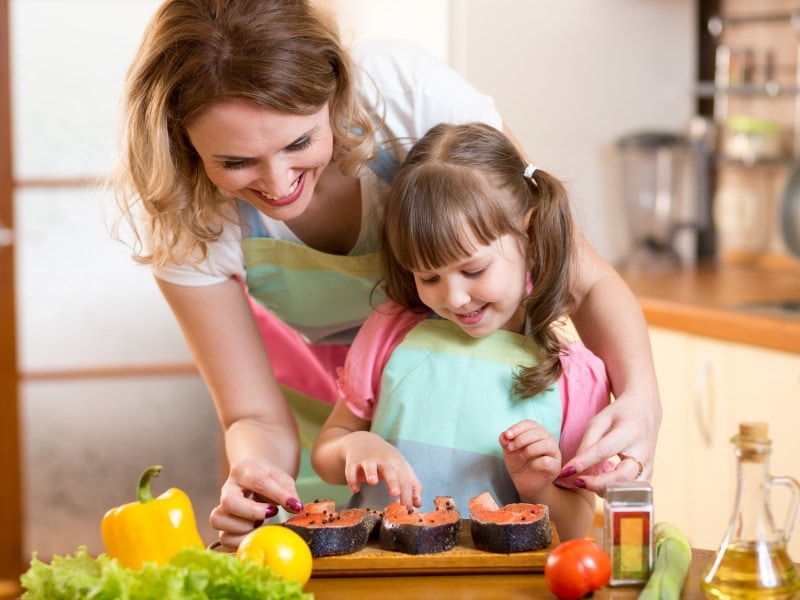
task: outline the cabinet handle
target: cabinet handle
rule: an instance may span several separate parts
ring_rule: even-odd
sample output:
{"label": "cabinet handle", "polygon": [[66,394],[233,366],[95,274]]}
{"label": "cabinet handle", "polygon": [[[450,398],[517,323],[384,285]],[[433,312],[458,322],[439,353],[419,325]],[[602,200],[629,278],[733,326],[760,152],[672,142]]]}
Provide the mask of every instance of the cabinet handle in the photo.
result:
{"label": "cabinet handle", "polygon": [[0,221],[0,248],[11,246],[13,243],[13,231],[9,228],[4,225],[3,221]]}
{"label": "cabinet handle", "polygon": [[[712,394],[708,393],[708,383],[712,365],[710,360],[706,358],[701,365],[697,376],[695,380],[694,393],[695,420],[702,440],[706,447],[711,448],[713,441],[712,429],[709,425],[714,422],[714,404]],[[704,407],[707,405],[708,418],[706,419],[704,413]],[[704,397],[708,397],[708,401],[704,402]]]}

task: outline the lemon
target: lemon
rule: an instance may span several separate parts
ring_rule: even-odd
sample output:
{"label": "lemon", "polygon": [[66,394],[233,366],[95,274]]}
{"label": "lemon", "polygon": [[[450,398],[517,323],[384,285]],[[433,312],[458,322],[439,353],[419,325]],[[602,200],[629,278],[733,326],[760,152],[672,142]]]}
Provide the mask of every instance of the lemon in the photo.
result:
{"label": "lemon", "polygon": [[290,529],[281,525],[267,525],[254,530],[243,539],[236,553],[238,560],[252,560],[262,566],[267,566],[285,579],[299,581],[303,586],[309,580],[312,570],[312,555],[309,547],[302,537]]}

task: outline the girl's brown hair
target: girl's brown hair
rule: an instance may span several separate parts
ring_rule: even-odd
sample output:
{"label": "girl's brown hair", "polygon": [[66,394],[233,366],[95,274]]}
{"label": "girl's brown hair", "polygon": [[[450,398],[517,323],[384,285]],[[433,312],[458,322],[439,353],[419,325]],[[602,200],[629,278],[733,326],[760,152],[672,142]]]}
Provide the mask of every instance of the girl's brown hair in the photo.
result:
{"label": "girl's brown hair", "polygon": [[209,180],[187,136],[186,127],[213,103],[239,98],[260,106],[291,114],[313,114],[328,102],[334,142],[334,159],[339,160],[342,171],[354,175],[373,153],[375,127],[356,91],[357,74],[347,51],[341,45],[336,21],[306,0],[166,0],[154,14],[127,77],[124,108],[123,155],[115,181],[116,194],[124,213],[130,215],[131,206],[140,201],[153,236],[151,256],[138,256],[138,260],[156,266],[205,256],[208,242],[215,241],[221,232],[222,205],[231,200]]}
{"label": "girl's brown hair", "polygon": [[[489,244],[503,235],[512,234],[523,243],[532,266],[530,271],[532,290],[524,300],[531,350],[539,359],[535,366],[521,366],[517,376],[519,393],[524,397],[534,396],[552,385],[561,374],[560,354],[563,350],[554,325],[567,315],[575,304],[570,292],[573,267],[573,224],[566,191],[561,182],[544,171],[536,170],[531,179],[523,175],[526,165],[512,142],[500,131],[484,124],[475,123],[463,125],[442,124],[431,129],[411,150],[394,181],[387,201],[382,238],[386,273],[385,286],[387,296],[407,309],[418,311],[430,310],[419,299],[412,270],[438,268],[471,255],[473,251],[463,233],[468,230],[480,244]],[[530,213],[528,230],[523,226]]]}

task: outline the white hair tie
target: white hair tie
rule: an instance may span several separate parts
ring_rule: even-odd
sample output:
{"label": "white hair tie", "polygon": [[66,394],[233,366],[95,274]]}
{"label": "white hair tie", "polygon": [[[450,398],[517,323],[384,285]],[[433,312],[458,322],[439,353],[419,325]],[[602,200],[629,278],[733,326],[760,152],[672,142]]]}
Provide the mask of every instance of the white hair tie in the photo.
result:
{"label": "white hair tie", "polygon": [[532,180],[534,174],[537,169],[538,168],[531,164],[527,164],[527,165],[524,170],[523,175],[525,178]]}

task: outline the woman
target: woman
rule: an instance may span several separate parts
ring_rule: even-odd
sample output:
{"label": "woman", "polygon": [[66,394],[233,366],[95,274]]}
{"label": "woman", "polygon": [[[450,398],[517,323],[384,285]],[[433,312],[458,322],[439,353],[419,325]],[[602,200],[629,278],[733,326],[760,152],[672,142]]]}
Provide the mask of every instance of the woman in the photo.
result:
{"label": "woman", "polygon": [[[125,100],[125,148],[117,183],[118,196],[138,235],[137,259],[153,268],[160,289],[173,310],[213,399],[223,428],[230,471],[210,520],[225,545],[235,547],[254,524],[275,514],[277,505],[296,512],[302,508],[295,486],[301,443],[308,448],[337,397],[334,381],[353,336],[377,300],[370,292],[381,276],[378,236],[382,201],[394,173],[412,143],[438,122],[480,122],[506,130],[494,104],[446,66],[410,44],[395,42],[365,44],[348,51],[341,46],[335,22],[303,0],[166,0],[154,15],[128,75]],[[608,482],[650,476],[660,410],[646,327],[637,303],[616,272],[579,236],[574,322],[586,345],[605,361],[617,401],[591,420],[576,456],[564,466],[562,482],[600,492]],[[620,462],[615,472],[598,475],[583,472],[620,452],[638,458]]]}

